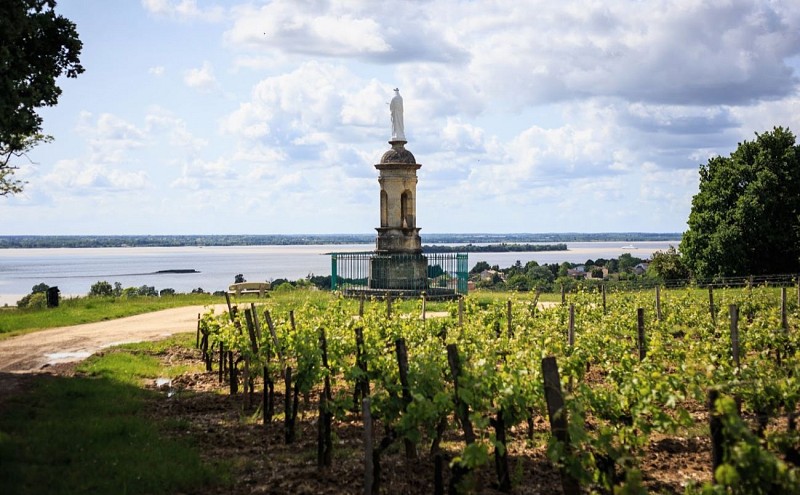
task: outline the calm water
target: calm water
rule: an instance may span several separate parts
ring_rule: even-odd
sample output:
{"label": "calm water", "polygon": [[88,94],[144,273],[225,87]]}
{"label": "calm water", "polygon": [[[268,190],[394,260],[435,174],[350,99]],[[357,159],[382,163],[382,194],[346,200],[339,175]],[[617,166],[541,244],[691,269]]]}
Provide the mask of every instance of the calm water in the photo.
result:
{"label": "calm water", "polygon": [[[43,282],[51,286],[58,286],[63,296],[87,294],[92,284],[98,281],[119,282],[125,287],[154,286],[157,290],[172,288],[179,292],[188,292],[199,287],[209,292],[226,289],[234,280],[235,275],[241,273],[249,281],[269,281],[279,278],[294,280],[309,275],[331,275],[330,252],[371,251],[375,245],[323,245],[219,247],[33,249],[0,249],[0,305],[13,304],[35,285]],[[523,263],[534,260],[540,263],[584,262],[588,259],[615,258],[626,252],[640,258],[648,258],[655,250],[665,250],[671,245],[678,246],[678,240],[666,242],[648,242],[632,243],[637,249],[622,249],[628,242],[599,242],[567,243],[569,251],[522,253],[469,253],[469,267],[481,260],[505,268],[519,260]],[[200,273],[178,274],[156,274],[157,270],[194,269]]]}

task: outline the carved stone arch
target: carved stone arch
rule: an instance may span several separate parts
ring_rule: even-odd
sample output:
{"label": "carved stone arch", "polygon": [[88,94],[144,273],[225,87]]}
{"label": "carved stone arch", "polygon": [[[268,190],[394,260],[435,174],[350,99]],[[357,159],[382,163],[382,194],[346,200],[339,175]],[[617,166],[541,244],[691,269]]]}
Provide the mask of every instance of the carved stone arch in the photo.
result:
{"label": "carved stone arch", "polygon": [[389,226],[388,200],[388,196],[386,190],[381,190],[380,195],[380,227],[385,228]]}
{"label": "carved stone arch", "polygon": [[401,226],[404,228],[415,228],[415,223],[414,200],[412,191],[406,188],[401,195]]}

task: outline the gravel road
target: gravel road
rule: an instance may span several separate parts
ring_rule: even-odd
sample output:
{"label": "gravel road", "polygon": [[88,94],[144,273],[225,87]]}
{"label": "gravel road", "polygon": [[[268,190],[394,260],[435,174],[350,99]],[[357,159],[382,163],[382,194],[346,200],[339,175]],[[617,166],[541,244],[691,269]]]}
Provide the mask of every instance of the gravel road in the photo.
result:
{"label": "gravel road", "polygon": [[[33,373],[46,370],[52,365],[69,362],[79,361],[104,348],[124,343],[154,340],[177,333],[196,330],[198,313],[206,312],[205,306],[188,306],[149,313],[118,319],[94,323],[48,329],[2,340],[0,342],[0,373]],[[217,305],[214,310],[218,313],[227,309],[225,305]]]}

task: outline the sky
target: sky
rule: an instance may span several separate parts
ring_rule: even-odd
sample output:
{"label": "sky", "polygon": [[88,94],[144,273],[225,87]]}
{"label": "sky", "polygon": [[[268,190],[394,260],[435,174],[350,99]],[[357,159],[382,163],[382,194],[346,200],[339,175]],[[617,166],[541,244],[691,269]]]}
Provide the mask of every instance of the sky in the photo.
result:
{"label": "sky", "polygon": [[465,0],[367,1],[59,0],[55,11],[75,22],[84,47],[80,59],[86,70],[79,78],[58,80],[63,93],[57,106],[41,109],[45,130],[55,141],[35,148],[19,165],[17,177],[28,182],[22,195],[0,198],[0,235],[370,233],[379,223],[378,163],[392,135],[388,103],[396,86],[403,97],[406,145],[421,165],[417,190],[417,225],[424,233],[597,232],[684,232],[701,167],[712,156],[731,154],[739,143],[781,125],[800,133],[800,2],[719,0],[577,1]]}

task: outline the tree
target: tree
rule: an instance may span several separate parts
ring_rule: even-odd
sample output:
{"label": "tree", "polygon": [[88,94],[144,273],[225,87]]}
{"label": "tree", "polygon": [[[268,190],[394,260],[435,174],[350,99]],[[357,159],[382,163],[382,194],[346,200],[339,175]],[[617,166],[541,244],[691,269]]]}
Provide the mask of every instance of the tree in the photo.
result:
{"label": "tree", "polygon": [[544,266],[532,266],[526,272],[529,278],[535,281],[541,282],[548,283],[552,282],[555,278],[553,273],[548,267]]}
{"label": "tree", "polygon": [[62,91],[56,84],[57,78],[62,75],[73,78],[84,71],[79,59],[82,44],[78,36],[75,24],[54,12],[56,0],[3,0],[0,4],[0,196],[15,194],[22,190],[24,183],[13,176],[17,168],[11,158],[23,156],[37,144],[52,139],[42,134],[42,118],[35,112],[42,107],[56,105]]}
{"label": "tree", "polygon": [[50,287],[45,283],[40,283],[38,284],[33,286],[31,292],[32,293],[46,292]]}
{"label": "tree", "polygon": [[630,253],[623,253],[618,259],[618,270],[621,272],[626,272],[633,269],[637,265],[644,261],[640,258],[632,256]]}
{"label": "tree", "polygon": [[681,258],[675,247],[670,245],[666,251],[657,251],[653,253],[651,261],[647,269],[647,274],[663,280],[687,279],[690,275]]}
{"label": "tree", "polygon": [[756,133],[756,141],[743,141],[729,157],[716,156],[700,167],[699,192],[693,197],[687,230],[679,247],[688,269],[698,278],[800,272],[800,149],[795,143],[795,136],[787,129],[776,127],[772,132]]}
{"label": "tree", "polygon": [[517,273],[510,276],[506,282],[506,288],[510,290],[519,291],[526,291],[530,290],[531,286],[531,281],[525,274],[521,273]]}
{"label": "tree", "polygon": [[469,274],[477,274],[490,269],[490,265],[486,262],[484,261],[480,261],[476,263],[476,265],[470,270]]}

